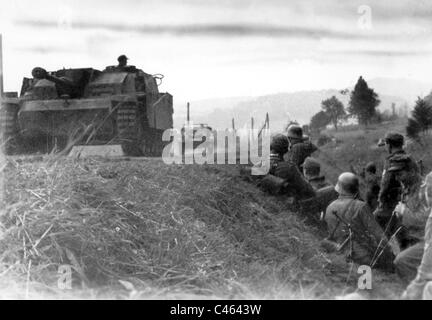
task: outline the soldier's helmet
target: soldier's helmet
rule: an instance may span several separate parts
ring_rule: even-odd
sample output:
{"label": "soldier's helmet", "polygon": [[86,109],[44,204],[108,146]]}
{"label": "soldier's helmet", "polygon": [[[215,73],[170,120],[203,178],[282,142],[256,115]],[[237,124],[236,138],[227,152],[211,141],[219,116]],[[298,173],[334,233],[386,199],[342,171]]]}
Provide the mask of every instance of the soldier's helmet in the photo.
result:
{"label": "soldier's helmet", "polygon": [[289,126],[287,130],[287,134],[288,138],[301,139],[303,138],[303,130],[299,125],[293,124]]}
{"label": "soldier's helmet", "polygon": [[304,162],[303,165],[303,167],[305,174],[310,175],[319,175],[321,166],[319,162],[315,159],[311,157],[307,157]]}
{"label": "soldier's helmet", "polygon": [[365,167],[365,171],[369,173],[376,174],[377,168],[375,163],[373,162],[369,162]]}
{"label": "soldier's helmet", "polygon": [[286,136],[283,134],[277,134],[273,136],[271,140],[270,147],[271,151],[276,153],[279,154],[285,154],[287,151],[288,153],[288,146],[289,144],[287,136]]}
{"label": "soldier's helmet", "polygon": [[402,134],[395,132],[388,132],[383,139],[380,140],[379,145],[381,146],[385,144],[396,147],[402,147],[404,143],[404,137]]}
{"label": "soldier's helmet", "polygon": [[335,189],[339,194],[343,193],[347,193],[353,195],[357,194],[359,191],[359,181],[358,177],[354,174],[350,172],[346,172],[341,174],[338,178],[338,180]]}
{"label": "soldier's helmet", "polygon": [[126,62],[129,58],[125,55],[120,55],[117,60],[119,61],[117,62],[122,62],[122,61]]}

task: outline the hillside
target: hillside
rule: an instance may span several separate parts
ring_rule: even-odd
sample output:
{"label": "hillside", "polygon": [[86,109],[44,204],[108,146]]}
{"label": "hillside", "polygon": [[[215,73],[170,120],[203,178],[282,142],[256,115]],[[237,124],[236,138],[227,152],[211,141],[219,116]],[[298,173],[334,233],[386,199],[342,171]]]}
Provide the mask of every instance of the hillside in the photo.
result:
{"label": "hillside", "polygon": [[[342,95],[339,90],[329,89],[330,90],[312,91],[305,91],[290,93],[281,93],[246,99],[239,97],[240,101],[235,99],[231,101],[231,108],[229,101],[224,100],[223,107],[218,107],[219,103],[215,100],[215,108],[211,108],[211,101],[206,101],[202,110],[199,102],[191,104],[192,108],[191,117],[195,122],[204,122],[216,128],[222,128],[231,127],[231,119],[235,118],[237,129],[246,125],[250,126],[250,118],[254,116],[256,125],[260,125],[264,121],[266,113],[269,113],[271,128],[276,131],[283,129],[289,120],[296,120],[303,124],[309,123],[310,118],[321,109],[321,101],[334,95],[343,102],[348,107],[349,95]],[[381,111],[386,110],[390,110],[392,103],[395,103],[397,108],[406,104],[406,100],[397,96],[380,95],[381,103],[379,107]],[[183,113],[176,113],[176,125],[183,125],[186,115],[186,111]]]}
{"label": "hillside", "polygon": [[425,83],[409,79],[405,79],[401,78],[400,79],[382,78],[374,78],[368,81],[369,86],[373,88],[377,92],[381,95],[397,96],[402,98],[408,102],[409,106],[414,105],[415,101],[419,96],[424,97],[430,93],[432,89],[432,85]]}
{"label": "hillside", "polygon": [[[4,298],[44,297],[57,298],[200,298],[248,298],[271,299],[304,298],[331,298],[354,290],[357,282],[354,273],[349,276],[349,267],[340,256],[327,254],[320,249],[319,241],[322,237],[317,228],[305,222],[305,217],[295,213],[283,197],[272,197],[260,191],[254,184],[243,179],[238,166],[167,165],[156,159],[115,160],[97,159],[77,160],[48,156],[28,158],[8,158],[3,164],[4,197],[0,217],[0,296]],[[375,273],[373,297],[397,297],[401,289],[393,277]],[[61,290],[58,286],[60,266],[70,266],[73,271],[72,290]]]}
{"label": "hillside", "polygon": [[[191,101],[191,118],[196,122],[207,123],[216,128],[225,128],[231,126],[231,120],[234,116],[238,129],[246,124],[250,126],[250,118],[254,116],[257,126],[264,120],[266,112],[269,112],[273,130],[281,130],[289,120],[296,120],[303,124],[308,123],[311,117],[320,110],[321,101],[334,95],[348,107],[349,95],[341,95],[340,90],[332,89],[316,90],[278,93],[255,97],[231,97]],[[396,109],[412,108],[418,96],[425,97],[431,92],[432,85],[409,79],[373,78],[368,81],[369,86],[377,92],[381,101],[379,107],[380,111],[391,110],[392,103],[396,103]],[[186,117],[186,102],[175,105],[175,126],[182,126]],[[352,91],[352,85],[346,87]]]}
{"label": "hillside", "polygon": [[[250,97],[227,97],[223,98],[219,98],[207,99],[191,101],[190,106],[191,118],[196,121],[201,122],[207,123],[208,121],[213,122],[208,116],[216,110],[220,110],[221,112],[225,112],[233,107],[239,103],[251,99]],[[186,108],[187,102],[183,101],[179,102],[175,101],[174,110],[174,127],[181,127],[184,123],[186,119],[187,107]],[[229,119],[227,124],[230,124],[231,119]]]}

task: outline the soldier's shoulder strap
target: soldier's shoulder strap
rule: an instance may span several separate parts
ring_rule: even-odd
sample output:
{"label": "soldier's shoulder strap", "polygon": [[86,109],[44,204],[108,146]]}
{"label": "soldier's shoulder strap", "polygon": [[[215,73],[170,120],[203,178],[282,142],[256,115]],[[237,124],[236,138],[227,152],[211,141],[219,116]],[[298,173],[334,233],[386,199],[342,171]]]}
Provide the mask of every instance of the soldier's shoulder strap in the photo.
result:
{"label": "soldier's shoulder strap", "polygon": [[[330,212],[335,216],[338,221],[329,238],[330,239],[332,239],[333,238],[336,231],[339,227],[341,223],[350,225],[338,214],[336,210],[334,210]],[[346,212],[351,209],[352,205],[353,206],[356,199],[354,198],[345,206],[343,210],[340,211],[345,212]]]}

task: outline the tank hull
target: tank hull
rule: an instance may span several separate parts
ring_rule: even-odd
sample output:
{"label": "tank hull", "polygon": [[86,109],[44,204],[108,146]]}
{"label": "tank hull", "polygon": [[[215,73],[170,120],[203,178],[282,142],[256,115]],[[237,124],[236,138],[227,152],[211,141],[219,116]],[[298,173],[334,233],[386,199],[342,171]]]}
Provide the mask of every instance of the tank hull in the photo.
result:
{"label": "tank hull", "polygon": [[42,68],[37,67],[32,70],[32,78],[24,78],[20,96],[14,94],[14,99],[6,101],[3,99],[0,111],[0,124],[2,132],[2,141],[8,153],[24,153],[61,151],[66,152],[76,145],[120,145],[125,155],[138,156],[160,156],[166,143],[162,141],[163,131],[173,127],[173,103],[171,94],[159,92],[157,78],[131,65],[123,68],[111,66],[102,71],[90,68],[63,69],[49,72]]}
{"label": "tank hull", "polygon": [[124,154],[134,156],[160,156],[166,143],[162,142],[162,136],[164,129],[157,129],[169,125],[166,120],[166,114],[172,106],[172,98],[165,102],[165,107],[159,106],[158,113],[155,109],[151,111],[147,108],[145,99],[137,99],[136,97],[124,96],[115,99],[109,98],[87,99],[68,100],[22,101],[17,114],[18,131],[23,148],[32,153],[36,152],[66,151],[77,145],[98,145],[121,144]]}

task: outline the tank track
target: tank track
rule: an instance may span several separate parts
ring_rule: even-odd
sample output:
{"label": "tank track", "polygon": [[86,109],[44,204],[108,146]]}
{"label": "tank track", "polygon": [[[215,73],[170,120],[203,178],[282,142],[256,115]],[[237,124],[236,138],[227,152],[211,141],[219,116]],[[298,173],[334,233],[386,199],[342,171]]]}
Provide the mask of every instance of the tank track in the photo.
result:
{"label": "tank track", "polygon": [[163,142],[162,139],[163,130],[161,130],[150,128],[145,132],[144,139],[144,144],[143,148],[145,155],[149,156],[160,157],[162,154],[163,149],[167,143],[168,142]]}
{"label": "tank track", "polygon": [[17,118],[18,106],[14,104],[10,103],[3,103],[0,108],[0,122],[1,144],[2,148],[5,154],[13,154],[18,152],[18,148],[19,144],[18,140],[19,138],[18,131]]}

